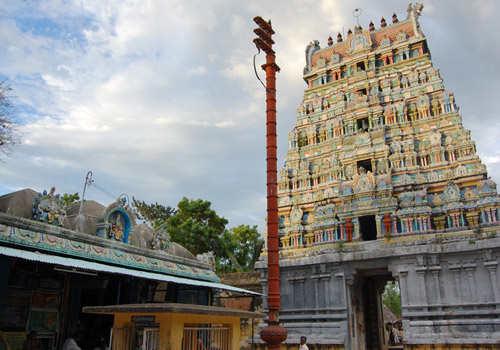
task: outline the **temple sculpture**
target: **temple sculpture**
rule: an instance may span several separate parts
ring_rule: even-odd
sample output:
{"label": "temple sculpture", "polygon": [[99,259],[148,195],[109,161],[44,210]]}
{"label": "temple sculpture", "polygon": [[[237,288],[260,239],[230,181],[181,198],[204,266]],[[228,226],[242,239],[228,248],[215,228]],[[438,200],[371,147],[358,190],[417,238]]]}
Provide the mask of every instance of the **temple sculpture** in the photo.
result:
{"label": "temple sculpture", "polygon": [[[323,349],[387,349],[389,345],[383,320],[381,294],[388,281],[398,280],[401,294],[404,347],[408,349],[432,349],[500,348],[500,297],[498,271],[500,256],[499,215],[500,201],[495,182],[488,178],[486,168],[477,154],[469,130],[464,129],[454,95],[446,89],[438,68],[433,65],[427,41],[418,21],[424,5],[409,4],[406,19],[400,21],[394,13],[391,25],[382,20],[379,30],[371,23],[367,30],[357,25],[344,39],[339,32],[336,43],[330,38],[325,48],[315,39],[306,48],[303,76],[307,86],[297,112],[297,118],[289,135],[289,147],[279,179],[281,322],[288,332],[287,344],[298,344],[301,335],[307,335],[308,343]],[[256,266],[260,271],[265,290],[267,258],[265,252]]]}

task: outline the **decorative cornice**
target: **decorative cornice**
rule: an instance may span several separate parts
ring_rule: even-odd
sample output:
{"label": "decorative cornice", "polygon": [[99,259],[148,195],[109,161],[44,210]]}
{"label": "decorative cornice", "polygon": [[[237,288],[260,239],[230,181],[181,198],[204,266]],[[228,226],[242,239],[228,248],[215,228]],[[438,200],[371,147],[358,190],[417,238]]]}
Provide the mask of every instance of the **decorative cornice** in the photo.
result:
{"label": "decorative cornice", "polygon": [[[31,221],[32,225],[23,225],[24,221],[28,221],[5,214],[0,214],[0,244],[7,244],[23,250],[36,250],[48,252],[62,256],[76,257],[91,261],[133,268],[141,270],[216,282],[220,282],[214,271],[207,265],[194,260],[180,258],[164,252],[151,251],[117,242],[113,242],[99,237],[86,235],[70,230],[60,229],[54,226],[41,224]],[[17,221],[20,225],[14,225],[7,221]],[[44,232],[48,227],[50,232]],[[3,220],[9,217],[11,220]]]}

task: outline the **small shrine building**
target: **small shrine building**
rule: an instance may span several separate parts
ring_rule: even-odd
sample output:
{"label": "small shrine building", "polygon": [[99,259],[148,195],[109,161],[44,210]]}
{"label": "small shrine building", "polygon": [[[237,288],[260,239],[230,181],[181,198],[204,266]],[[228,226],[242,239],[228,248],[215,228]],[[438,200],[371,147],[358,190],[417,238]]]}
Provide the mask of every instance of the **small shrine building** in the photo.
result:
{"label": "small shrine building", "polygon": [[208,254],[196,257],[177,243],[171,242],[167,232],[153,229],[144,224],[138,224],[125,195],[106,207],[90,199],[65,207],[53,187],[50,192],[37,192],[27,189],[0,196],[0,349],[20,350],[28,332],[36,331],[46,349],[59,349],[65,340],[77,332],[84,334],[79,345],[85,349],[98,347],[104,339],[113,349],[134,349],[146,344],[150,350],[191,349],[193,336],[207,347],[212,344],[219,344],[221,349],[227,350],[239,342],[241,318],[262,318],[263,314],[235,310],[214,306],[216,293],[223,290],[246,296],[260,294],[220,283],[220,279],[215,273],[215,264]]}

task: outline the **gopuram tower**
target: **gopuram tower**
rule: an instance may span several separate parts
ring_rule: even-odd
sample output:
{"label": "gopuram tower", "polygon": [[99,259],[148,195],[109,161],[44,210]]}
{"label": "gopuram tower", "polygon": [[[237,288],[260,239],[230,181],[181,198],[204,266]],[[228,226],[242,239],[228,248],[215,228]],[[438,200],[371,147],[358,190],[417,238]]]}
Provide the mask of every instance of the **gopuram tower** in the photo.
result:
{"label": "gopuram tower", "polygon": [[[399,283],[402,311],[403,345],[405,349],[448,349],[474,348],[500,349],[500,293],[498,264],[500,260],[499,199],[495,183],[488,179],[486,167],[482,164],[468,130],[464,129],[453,94],[446,89],[438,69],[433,66],[428,45],[418,21],[423,6],[409,4],[407,18],[399,21],[395,13],[388,24],[383,18],[379,29],[370,23],[368,29],[357,27],[344,38],[339,34],[335,40],[330,37],[327,46],[322,48],[317,41],[310,42],[305,51],[306,64],[303,77],[307,84],[294,127],[289,135],[289,147],[279,180],[281,324],[288,330],[287,344],[298,344],[302,334],[315,349],[388,349],[389,344],[381,299],[386,283],[393,280]],[[265,281],[267,256],[265,252],[256,266]]]}

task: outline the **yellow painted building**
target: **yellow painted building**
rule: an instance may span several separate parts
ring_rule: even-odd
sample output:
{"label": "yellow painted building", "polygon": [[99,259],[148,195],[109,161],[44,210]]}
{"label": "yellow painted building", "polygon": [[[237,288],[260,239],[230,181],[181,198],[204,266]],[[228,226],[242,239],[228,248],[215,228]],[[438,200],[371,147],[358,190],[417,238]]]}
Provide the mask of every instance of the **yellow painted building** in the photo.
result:
{"label": "yellow painted building", "polygon": [[84,307],[83,312],[90,313],[109,314],[114,315],[114,321],[110,343],[110,349],[114,350],[133,349],[163,350],[192,350],[210,349],[227,350],[240,348],[240,323],[242,318],[264,318],[265,314],[212,306],[165,303],[157,304],[140,304]]}

